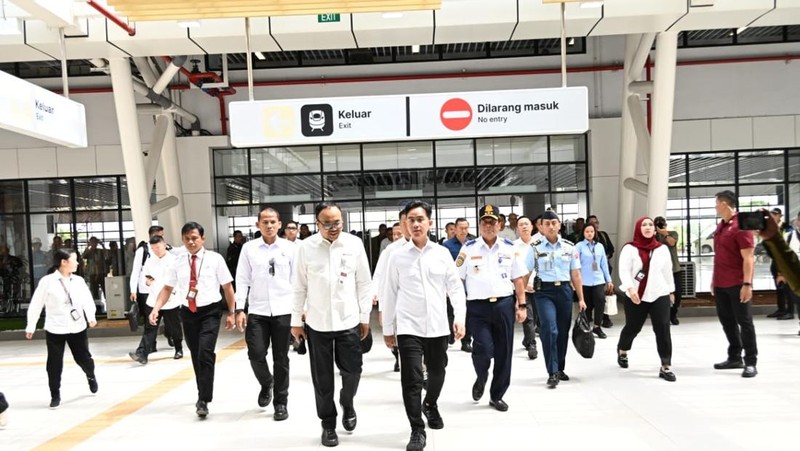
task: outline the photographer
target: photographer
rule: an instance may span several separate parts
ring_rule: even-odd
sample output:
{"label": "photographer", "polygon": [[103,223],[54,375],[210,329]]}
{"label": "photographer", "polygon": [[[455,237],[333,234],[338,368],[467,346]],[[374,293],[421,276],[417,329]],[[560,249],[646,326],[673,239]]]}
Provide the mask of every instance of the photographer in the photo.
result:
{"label": "photographer", "polygon": [[672,267],[672,271],[675,288],[674,295],[674,302],[671,307],[670,312],[670,321],[672,325],[678,325],[679,321],[677,317],[677,313],[681,303],[682,295],[682,272],[680,264],[678,260],[677,251],[677,245],[679,237],[678,232],[667,230],[667,221],[663,216],[657,216],[654,221],[656,229],[656,240],[661,243],[667,246],[671,255]]}
{"label": "photographer", "polygon": [[[778,272],[789,287],[795,298],[800,297],[800,261],[798,255],[782,237],[778,231],[778,224],[773,221],[765,221],[766,226],[763,230],[759,231],[759,235],[762,239],[765,247],[770,253],[777,268]],[[762,210],[765,214],[767,210]]]}

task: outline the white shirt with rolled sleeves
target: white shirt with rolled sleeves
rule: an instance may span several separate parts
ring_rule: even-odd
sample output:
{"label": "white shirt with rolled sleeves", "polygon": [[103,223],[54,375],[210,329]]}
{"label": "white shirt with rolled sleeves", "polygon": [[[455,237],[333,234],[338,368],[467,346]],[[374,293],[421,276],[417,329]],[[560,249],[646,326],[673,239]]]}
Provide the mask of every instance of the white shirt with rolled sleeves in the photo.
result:
{"label": "white shirt with rolled sleeves", "polygon": [[[150,293],[150,287],[146,284],[146,280],[142,271],[143,267],[142,261],[145,251],[143,247],[137,247],[134,255],[129,283],[129,286],[131,293],[139,293],[146,294]],[[148,256],[145,263],[154,256],[148,243],[147,248]]]}
{"label": "white shirt with rolled sleeves", "polygon": [[[222,299],[220,287],[234,280],[227,267],[224,257],[217,253],[203,248],[196,253],[197,257],[196,263],[197,267],[196,304],[198,308],[214,304]],[[174,287],[174,294],[184,307],[188,307],[187,295],[189,289],[191,274],[191,254],[187,252],[177,257],[175,264],[169,273],[165,285]]]}
{"label": "white shirt with rolled sleeves", "polygon": [[373,276],[373,295],[378,297],[378,305],[379,311],[383,310],[381,301],[384,295],[382,291],[382,288],[385,283],[385,276],[387,269],[387,265],[393,252],[405,245],[408,241],[403,237],[393,242],[380,254]]}
{"label": "white shirt with rolled sleeves", "polygon": [[[86,329],[88,323],[96,322],[95,315],[96,307],[91,293],[83,278],[75,275],[65,278],[58,270],[41,278],[28,306],[26,333],[33,333],[35,329],[43,308],[45,309],[45,318],[44,329],[48,332],[55,334],[72,334],[81,332]],[[78,320],[73,319],[70,312],[74,309],[81,315]]]}
{"label": "white shirt with rolled sleeves", "polygon": [[[243,244],[239,258],[236,273],[236,310],[244,309],[247,302],[248,308],[248,313],[265,316],[275,316],[291,314],[292,309],[293,289],[291,280],[294,272],[294,257],[296,249],[296,244],[283,238],[277,238],[273,244],[267,244],[262,237]],[[270,275],[270,267],[274,268]]]}
{"label": "white shirt with rolled sleeves", "polygon": [[[154,307],[158,297],[164,286],[171,271],[172,271],[177,259],[175,255],[168,252],[160,258],[153,253],[147,260],[142,270],[143,277],[151,276],[154,280],[148,288],[152,291],[153,296],[148,296],[146,303],[150,308]],[[172,294],[160,310],[170,310],[180,306],[180,301],[176,295],[174,288]]]}
{"label": "white shirt with rolled sleeves", "polygon": [[464,324],[466,312],[466,295],[455,264],[450,253],[446,248],[428,240],[426,246],[422,249],[417,248],[412,241],[397,248],[388,263],[383,291],[383,331],[385,336],[400,335],[410,335],[430,338],[450,335],[447,313],[447,297],[449,297],[454,310],[454,322]]}
{"label": "white shirt with rolled sleeves", "polygon": [[305,310],[307,325],[318,332],[340,331],[356,327],[359,323],[368,324],[372,305],[372,284],[369,265],[362,241],[358,238],[342,232],[334,242],[330,242],[317,233],[299,243],[295,257],[295,276],[293,280],[294,296],[291,323],[292,328],[303,326],[302,315]]}
{"label": "white shirt with rolled sleeves", "polygon": [[529,274],[523,259],[516,257],[516,250],[512,241],[498,237],[491,249],[480,236],[475,240],[467,241],[462,248],[456,260],[460,278],[465,281],[467,300],[480,300],[494,297],[499,298],[513,295],[515,288],[512,280]]}
{"label": "white shirt with rolled sleeves", "polygon": [[[665,244],[654,249],[651,257],[646,287],[642,297],[641,301],[650,303],[675,291],[672,269],[672,261],[669,249]],[[637,248],[632,245],[625,245],[622,249],[618,258],[619,276],[621,282],[619,288],[628,295],[628,289],[633,288],[638,291],[639,283],[635,278],[639,271],[644,267]]]}

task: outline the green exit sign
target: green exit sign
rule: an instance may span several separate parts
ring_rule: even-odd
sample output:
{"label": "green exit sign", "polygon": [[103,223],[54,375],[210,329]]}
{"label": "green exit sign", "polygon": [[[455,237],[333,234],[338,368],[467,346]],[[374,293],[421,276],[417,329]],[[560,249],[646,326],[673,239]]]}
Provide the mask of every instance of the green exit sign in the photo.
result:
{"label": "green exit sign", "polygon": [[340,14],[338,13],[333,13],[329,14],[319,14],[318,17],[318,23],[340,22],[341,18]]}

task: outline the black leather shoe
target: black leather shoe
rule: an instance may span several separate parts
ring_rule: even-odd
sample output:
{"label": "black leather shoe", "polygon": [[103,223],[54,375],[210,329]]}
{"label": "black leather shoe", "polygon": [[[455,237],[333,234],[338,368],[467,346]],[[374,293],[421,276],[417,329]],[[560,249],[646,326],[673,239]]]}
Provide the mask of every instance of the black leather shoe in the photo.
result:
{"label": "black leather shoe", "polygon": [[680,324],[680,322],[678,318],[676,317],[672,317],[670,320],[670,322],[671,324],[676,326]]}
{"label": "black leather shoe", "polygon": [[765,315],[769,318],[776,318],[781,316],[785,314],[786,312],[783,310],[778,309],[778,310],[775,311],[767,315]]}
{"label": "black leather shoe", "polygon": [[287,405],[279,404],[275,404],[275,409],[273,417],[274,421],[282,421],[287,419],[288,417],[288,412],[286,406]]}
{"label": "black leather shoe", "polygon": [[427,419],[428,427],[432,429],[441,429],[444,427],[443,420],[438,410],[438,405],[428,405],[427,403],[423,403],[422,411],[426,418]]}
{"label": "black leather shoe", "polygon": [[603,339],[607,338],[607,336],[603,331],[601,327],[596,327],[598,326],[594,327],[592,331],[598,338]]}
{"label": "black leather shoe", "polygon": [[394,365],[393,371],[396,372],[400,372],[400,366],[399,361],[396,361]]}
{"label": "black leather shoe", "polygon": [[426,443],[426,433],[422,430],[414,430],[411,434],[409,442],[406,448],[406,451],[421,451],[425,449]]}
{"label": "black leather shoe", "polygon": [[601,324],[603,328],[609,328],[613,327],[613,323],[607,315],[604,315],[603,319]]}
{"label": "black leather shoe", "polygon": [[169,347],[174,347],[174,341],[172,337],[167,337]]}
{"label": "black leather shoe", "polygon": [[751,365],[746,365],[742,373],[742,377],[747,378],[751,378],[755,377],[758,373],[758,372],[755,366]]}
{"label": "black leather shoe", "polygon": [[535,360],[538,356],[538,351],[536,347],[532,346],[529,346],[527,350],[528,358],[531,360]]}
{"label": "black leather shoe", "polygon": [[714,369],[720,370],[731,369],[740,369],[744,368],[744,364],[742,360],[727,360],[722,362],[714,364]]}
{"label": "black leather shoe", "polygon": [[788,312],[783,315],[777,317],[778,320],[790,320],[794,319],[794,317],[793,313],[789,312]]}
{"label": "black leather shoe", "polygon": [[622,368],[627,368],[629,367],[629,363],[628,359],[627,354],[619,354],[619,351],[617,361],[618,365]]}
{"label": "black leather shoe", "polygon": [[141,354],[134,352],[129,352],[129,357],[133,360],[143,365],[147,364],[147,357]]}
{"label": "black leather shoe", "polygon": [[342,424],[345,430],[349,432],[353,431],[357,425],[357,416],[355,411],[353,407],[347,408],[343,407],[343,411]]}
{"label": "black leather shoe", "polygon": [[659,377],[667,381],[671,382],[675,382],[676,380],[676,375],[670,370],[672,369],[667,369],[661,368],[659,372]]}
{"label": "black leather shoe", "polygon": [[485,386],[485,382],[481,382],[478,378],[473,385],[472,390],[472,397],[474,401],[479,401],[481,398],[484,392]]}
{"label": "black leather shoe", "polygon": [[91,393],[97,393],[98,389],[98,384],[96,378],[97,377],[88,377],[87,380],[89,387]]}
{"label": "black leather shoe", "polygon": [[198,400],[196,404],[196,413],[198,417],[203,418],[207,417],[209,413],[206,401]]}
{"label": "black leather shoe", "polygon": [[339,442],[338,441],[338,436],[334,428],[324,428],[322,433],[321,440],[322,445],[328,447],[333,447],[338,446]]}
{"label": "black leather shoe", "polygon": [[183,352],[181,351],[176,351],[174,355],[174,359],[176,360],[184,358],[183,357]]}
{"label": "black leather shoe", "polygon": [[558,373],[554,373],[549,375],[547,382],[547,386],[550,388],[555,388],[559,383]]}
{"label": "black leather shoe", "polygon": [[467,343],[462,343],[461,350],[468,353],[472,353],[473,352],[473,348],[471,344]]}
{"label": "black leather shoe", "polygon": [[259,393],[257,400],[259,407],[264,407],[268,406],[272,399],[272,387],[271,385],[268,387],[263,387]]}
{"label": "black leather shoe", "polygon": [[506,412],[509,408],[507,404],[501,399],[499,400],[490,400],[489,405],[497,410],[501,412]]}
{"label": "black leather shoe", "polygon": [[53,410],[57,409],[60,405],[61,401],[60,397],[53,397],[55,398],[51,398],[51,401],[49,405],[49,408]]}
{"label": "black leather shoe", "polygon": [[559,371],[557,374],[559,381],[569,381],[570,379],[568,375],[563,371]]}

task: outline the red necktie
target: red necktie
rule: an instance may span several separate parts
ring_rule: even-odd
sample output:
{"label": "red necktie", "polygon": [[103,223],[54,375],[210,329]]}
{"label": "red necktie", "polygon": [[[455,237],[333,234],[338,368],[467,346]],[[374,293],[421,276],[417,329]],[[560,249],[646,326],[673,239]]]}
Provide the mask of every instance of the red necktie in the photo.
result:
{"label": "red necktie", "polygon": [[[197,256],[192,254],[191,259],[190,287],[191,288],[195,288],[197,284],[197,280],[196,261]],[[190,297],[189,302],[189,308],[190,312],[195,313],[197,312],[196,295],[196,291],[194,296]]]}

